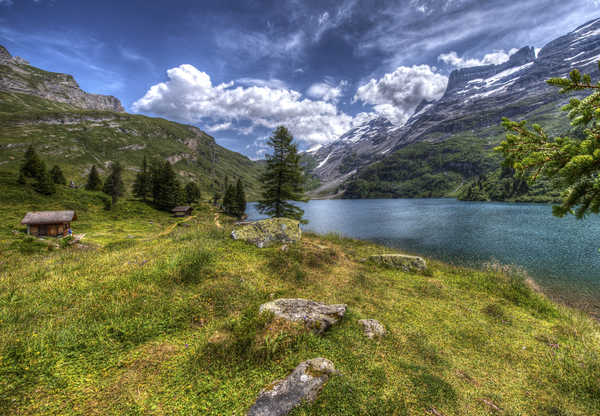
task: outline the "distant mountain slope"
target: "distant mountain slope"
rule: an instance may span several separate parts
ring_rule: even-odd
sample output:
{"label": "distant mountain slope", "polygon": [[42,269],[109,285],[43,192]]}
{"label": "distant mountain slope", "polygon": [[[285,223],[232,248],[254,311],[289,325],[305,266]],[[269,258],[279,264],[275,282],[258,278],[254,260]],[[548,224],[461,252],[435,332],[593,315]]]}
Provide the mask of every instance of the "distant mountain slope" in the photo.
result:
{"label": "distant mountain slope", "polygon": [[[228,150],[216,144],[214,139],[198,128],[162,119],[124,113],[117,98],[89,94],[72,87],[77,85],[70,75],[49,73],[27,65],[19,58],[11,58],[8,65],[0,64],[1,69],[9,67],[11,71],[0,71],[0,170],[16,172],[27,145],[33,144],[48,165],[58,164],[63,168],[68,180],[72,179],[79,185],[83,184],[91,166],[95,163],[103,174],[112,161],[119,161],[125,166],[125,181],[131,182],[144,157],[150,159],[169,160],[179,174],[183,183],[193,180],[198,182],[207,197],[216,189],[220,189],[228,176],[232,180],[241,177],[247,186],[249,199],[257,198],[260,190],[259,178],[261,166],[242,155]],[[38,84],[38,74],[43,74],[44,80]],[[54,99],[43,98],[44,94]]]}
{"label": "distant mountain slope", "polygon": [[[424,142],[432,144],[454,139],[459,143],[475,139],[490,148],[502,139],[503,131],[499,127],[502,117],[531,119],[549,127],[549,131],[564,132],[568,123],[559,109],[569,98],[558,93],[557,89],[549,86],[544,81],[550,78],[566,76],[572,69],[577,68],[596,77],[600,75],[597,63],[600,58],[600,19],[596,19],[578,28],[574,31],[547,44],[536,57],[533,48],[524,47],[503,64],[461,69],[451,73],[445,95],[437,102],[423,102],[406,124],[398,129],[385,120],[377,119],[373,125],[366,124],[353,131],[360,131],[353,141],[339,140],[312,153],[316,168],[312,173],[322,181],[321,192],[332,192],[343,184],[362,179],[368,182],[386,179],[373,174],[373,169],[368,170],[369,180],[362,176],[367,166],[377,162],[380,170],[392,171],[391,165],[397,164],[396,151],[416,143]],[[471,178],[474,172],[448,169],[442,166],[433,173],[445,175],[458,174],[447,186],[436,190],[435,194],[446,194],[454,187]],[[400,187],[398,175],[393,176],[388,188]],[[388,196],[407,196],[402,193],[392,193]],[[464,154],[466,164],[474,161]],[[355,164],[341,163],[353,159]]]}

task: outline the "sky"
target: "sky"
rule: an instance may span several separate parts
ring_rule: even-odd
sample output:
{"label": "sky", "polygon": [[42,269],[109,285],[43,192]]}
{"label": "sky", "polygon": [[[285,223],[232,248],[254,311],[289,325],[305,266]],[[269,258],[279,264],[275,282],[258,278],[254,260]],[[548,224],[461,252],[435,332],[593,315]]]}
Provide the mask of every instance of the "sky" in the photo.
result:
{"label": "sky", "polygon": [[350,129],[378,116],[386,117],[398,126],[404,123],[422,100],[437,100],[444,94],[449,73],[458,68],[504,62],[518,49],[527,45],[538,48],[600,15],[600,0],[403,0],[399,1],[345,0],[202,1],[172,0],[168,1],[8,0],[0,0],[0,43],[12,53],[45,70],[72,74],[85,91],[119,97],[128,112],[157,116],[198,126],[213,136],[219,144],[255,159],[268,152],[267,139],[277,125],[288,126],[303,151],[331,142]]}

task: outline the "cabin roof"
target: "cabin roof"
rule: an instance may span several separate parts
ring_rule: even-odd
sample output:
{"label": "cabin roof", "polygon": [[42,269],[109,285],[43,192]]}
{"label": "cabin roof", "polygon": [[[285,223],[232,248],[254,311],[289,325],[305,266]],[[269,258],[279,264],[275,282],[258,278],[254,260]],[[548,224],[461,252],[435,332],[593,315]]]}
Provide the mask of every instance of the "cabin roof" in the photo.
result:
{"label": "cabin roof", "polygon": [[69,222],[76,220],[77,218],[75,211],[69,210],[63,211],[46,211],[28,212],[25,216],[21,222],[21,224],[55,224]]}
{"label": "cabin roof", "polygon": [[173,207],[172,212],[185,212],[192,209],[192,207],[190,206],[178,206],[174,208]]}

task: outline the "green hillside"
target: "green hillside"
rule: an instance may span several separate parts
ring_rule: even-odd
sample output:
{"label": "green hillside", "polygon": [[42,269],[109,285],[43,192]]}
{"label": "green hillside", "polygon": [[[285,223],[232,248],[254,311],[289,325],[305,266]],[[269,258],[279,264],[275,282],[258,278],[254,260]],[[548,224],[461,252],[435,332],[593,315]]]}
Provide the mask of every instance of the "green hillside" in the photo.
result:
{"label": "green hillside", "polygon": [[[243,415],[256,399],[259,391],[290,372],[301,361],[321,356],[332,360],[341,375],[331,378],[315,403],[293,410],[292,415],[521,415],[591,415],[600,413],[600,326],[582,313],[556,305],[530,289],[519,277],[493,271],[478,271],[429,261],[431,271],[424,275],[397,271],[362,262],[365,257],[390,250],[368,243],[331,236],[304,235],[303,241],[284,250],[279,247],[260,249],[229,238],[233,221],[202,204],[196,207],[197,216],[182,222],[137,201],[125,199],[112,211],[103,210],[101,194],[61,186],[54,197],[45,197],[17,185],[13,175],[0,176],[0,270],[0,415]],[[279,297],[300,297],[348,305],[346,316],[321,337],[258,314],[259,304]],[[18,221],[26,210],[46,208],[76,208],[80,219],[72,224],[75,234],[86,233],[81,245],[65,248],[55,239],[28,239]],[[389,332],[381,341],[364,338],[357,320],[364,318],[379,319]]]}
{"label": "green hillside", "polygon": [[[524,184],[522,180],[501,167],[501,157],[492,151],[504,138],[505,134],[500,124],[474,130],[467,122],[460,130],[450,134],[440,132],[428,134],[422,141],[408,145],[388,155],[382,160],[362,168],[343,187],[345,198],[391,198],[458,197],[465,200],[486,200],[532,202],[551,202],[559,199],[559,192],[555,191],[547,181],[541,180],[534,184]],[[562,134],[569,130],[569,120],[560,109],[564,102],[564,98],[541,107],[521,117],[542,125],[549,134]],[[486,114],[481,113],[478,117],[485,118]]]}
{"label": "green hillside", "polygon": [[0,93],[0,170],[16,171],[27,145],[32,144],[49,167],[56,163],[62,167],[68,180],[72,180],[79,185],[83,184],[90,168],[94,163],[104,174],[111,161],[119,161],[123,165],[126,182],[131,183],[144,157],[170,160],[179,174],[182,182],[196,181],[207,196],[215,189],[220,189],[226,177],[233,179],[241,177],[247,186],[249,199],[255,199],[259,193],[260,166],[246,157],[217,145],[212,137],[197,128],[157,118],[115,112],[79,109],[70,105],[47,100],[31,95],[4,92]]}

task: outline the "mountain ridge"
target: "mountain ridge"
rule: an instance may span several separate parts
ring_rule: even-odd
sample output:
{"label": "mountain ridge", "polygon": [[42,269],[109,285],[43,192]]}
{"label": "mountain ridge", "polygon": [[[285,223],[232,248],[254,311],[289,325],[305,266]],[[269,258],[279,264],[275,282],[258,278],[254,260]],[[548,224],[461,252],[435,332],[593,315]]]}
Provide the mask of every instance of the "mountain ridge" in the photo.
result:
{"label": "mountain ridge", "polygon": [[450,75],[447,90],[441,99],[433,103],[423,101],[404,125],[384,128],[372,129],[366,124],[354,130],[362,129],[361,139],[350,143],[338,140],[310,154],[317,167],[310,172],[321,181],[321,185],[314,193],[327,194],[339,193],[339,187],[353,179],[344,177],[348,169],[347,165],[340,171],[341,162],[353,154],[356,162],[352,167],[356,172],[354,176],[360,177],[360,170],[375,163],[383,162],[402,148],[418,142],[438,143],[454,138],[470,137],[475,140],[484,138],[490,148],[503,137],[503,132],[499,127],[502,117],[542,120],[560,117],[560,107],[569,99],[545,83],[548,78],[566,76],[572,69],[577,68],[595,77],[599,75],[597,63],[600,58],[600,19],[594,19],[545,45],[536,57],[534,49],[528,46],[522,48],[505,63],[500,65],[489,65],[455,70]]}

